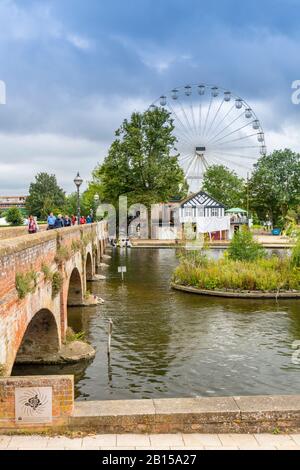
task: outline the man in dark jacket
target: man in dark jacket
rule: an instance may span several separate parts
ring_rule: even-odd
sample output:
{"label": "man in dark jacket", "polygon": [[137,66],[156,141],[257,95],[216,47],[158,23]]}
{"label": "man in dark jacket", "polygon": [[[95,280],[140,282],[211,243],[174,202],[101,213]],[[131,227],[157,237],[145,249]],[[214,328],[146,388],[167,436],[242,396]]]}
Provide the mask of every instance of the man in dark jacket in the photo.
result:
{"label": "man in dark jacket", "polygon": [[64,222],[62,218],[62,216],[63,215],[59,214],[55,221],[54,228],[56,229],[63,228],[64,226]]}
{"label": "man in dark jacket", "polygon": [[67,214],[64,219],[64,227],[70,227],[72,223],[70,218]]}

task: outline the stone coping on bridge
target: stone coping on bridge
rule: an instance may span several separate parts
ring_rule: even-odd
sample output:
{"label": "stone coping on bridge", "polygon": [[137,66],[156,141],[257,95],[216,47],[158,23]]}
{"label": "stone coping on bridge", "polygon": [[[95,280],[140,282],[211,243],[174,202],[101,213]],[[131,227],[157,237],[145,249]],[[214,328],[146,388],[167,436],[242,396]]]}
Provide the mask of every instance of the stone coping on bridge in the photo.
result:
{"label": "stone coping on bridge", "polygon": [[171,286],[173,289],[189,293],[207,296],[222,297],[230,298],[255,299],[289,299],[300,298],[300,291],[289,291],[273,292],[251,291],[212,290],[201,289],[190,286],[179,285],[175,283],[171,283]]}
{"label": "stone coping on bridge", "polygon": [[59,236],[63,237],[77,232],[84,232],[91,231],[97,227],[97,224],[90,224],[88,225],[84,225],[68,227],[61,229],[57,229],[46,231],[38,232],[34,234],[26,234],[12,238],[0,239],[0,257],[5,256],[16,253],[23,250],[46,242],[51,240],[55,240]]}

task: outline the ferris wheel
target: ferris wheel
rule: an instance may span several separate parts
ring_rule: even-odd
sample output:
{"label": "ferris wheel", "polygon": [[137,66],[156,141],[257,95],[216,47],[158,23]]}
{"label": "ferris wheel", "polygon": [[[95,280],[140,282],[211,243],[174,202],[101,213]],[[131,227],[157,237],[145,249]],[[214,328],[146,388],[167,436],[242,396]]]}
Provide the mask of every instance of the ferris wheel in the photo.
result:
{"label": "ferris wheel", "polygon": [[162,106],[170,112],[175,126],[174,133],[177,139],[175,151],[179,154],[179,161],[184,171],[191,193],[201,188],[204,173],[209,166],[218,164],[227,166],[242,176],[246,176],[259,156],[266,154],[265,138],[262,126],[254,111],[245,100],[226,89],[213,85],[199,84],[178,87],[163,95],[150,106],[150,111]]}

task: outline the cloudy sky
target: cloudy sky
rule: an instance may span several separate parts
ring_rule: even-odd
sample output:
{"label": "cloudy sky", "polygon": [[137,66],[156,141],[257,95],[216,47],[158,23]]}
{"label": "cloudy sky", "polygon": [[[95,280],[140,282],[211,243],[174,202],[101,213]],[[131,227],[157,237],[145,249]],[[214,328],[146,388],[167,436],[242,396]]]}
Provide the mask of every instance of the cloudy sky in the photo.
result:
{"label": "cloudy sky", "polygon": [[0,0],[0,80],[5,81],[7,88],[7,104],[0,107],[0,194],[26,193],[36,172],[45,171],[56,174],[59,182],[67,192],[73,190],[73,179],[78,169],[86,181],[95,165],[102,160],[118,126],[134,110],[143,110],[165,91],[182,84],[202,82],[218,84],[233,91],[248,101],[256,111],[264,126],[268,150],[287,146],[299,151],[300,107],[291,103],[292,82],[300,78],[300,0],[265,0],[244,2],[232,0]]}

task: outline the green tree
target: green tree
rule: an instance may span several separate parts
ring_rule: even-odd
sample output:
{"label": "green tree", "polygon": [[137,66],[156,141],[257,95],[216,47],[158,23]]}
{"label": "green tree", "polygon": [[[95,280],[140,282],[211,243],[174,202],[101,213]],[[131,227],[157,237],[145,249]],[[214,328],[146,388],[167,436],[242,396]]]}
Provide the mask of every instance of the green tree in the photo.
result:
{"label": "green tree", "polygon": [[36,175],[34,182],[30,184],[29,195],[26,201],[26,208],[28,212],[39,218],[46,218],[50,211],[59,211],[63,208],[65,201],[65,193],[57,184],[56,176],[45,173],[40,173]]}
{"label": "green tree", "polygon": [[112,203],[117,207],[119,196],[123,195],[127,196],[129,204],[139,203],[144,204],[148,209],[153,203],[166,202],[173,197],[183,197],[187,191],[187,185],[184,178],[184,174],[179,164],[175,149],[176,139],[173,134],[174,126],[169,112],[161,108],[156,108],[142,113],[134,112],[129,120],[125,120],[121,126],[116,132],[116,139],[112,144],[103,164],[99,165],[93,172],[93,179],[88,188],[89,197],[92,197],[95,193],[99,194],[101,201]]}
{"label": "green tree", "polygon": [[256,210],[259,217],[265,220],[268,216],[273,223],[273,225],[283,226],[287,214],[290,209],[296,209],[300,202],[300,154],[295,153],[288,149],[283,150],[275,150],[272,154],[261,157],[254,166],[254,171],[249,183],[250,199],[251,207]]}
{"label": "green tree", "polygon": [[263,247],[259,243],[254,240],[253,235],[248,228],[244,227],[243,229],[236,232],[229,246],[228,251],[228,258],[237,261],[254,261],[267,255]]}
{"label": "green tree", "polygon": [[24,218],[22,213],[19,208],[15,207],[12,207],[5,212],[5,216],[6,222],[14,226],[18,226],[23,224]]}
{"label": "green tree", "polygon": [[206,171],[204,175],[202,189],[223,204],[228,208],[237,207],[242,207],[246,205],[246,184],[243,178],[239,177],[235,172],[223,165],[211,165]]}
{"label": "green tree", "polygon": [[[77,193],[75,192],[66,196],[64,205],[62,209],[63,214],[69,215],[70,216],[75,215],[76,217],[77,213],[78,207]],[[84,195],[83,193],[80,197],[80,213],[84,215],[87,215],[91,209],[85,204]]]}

